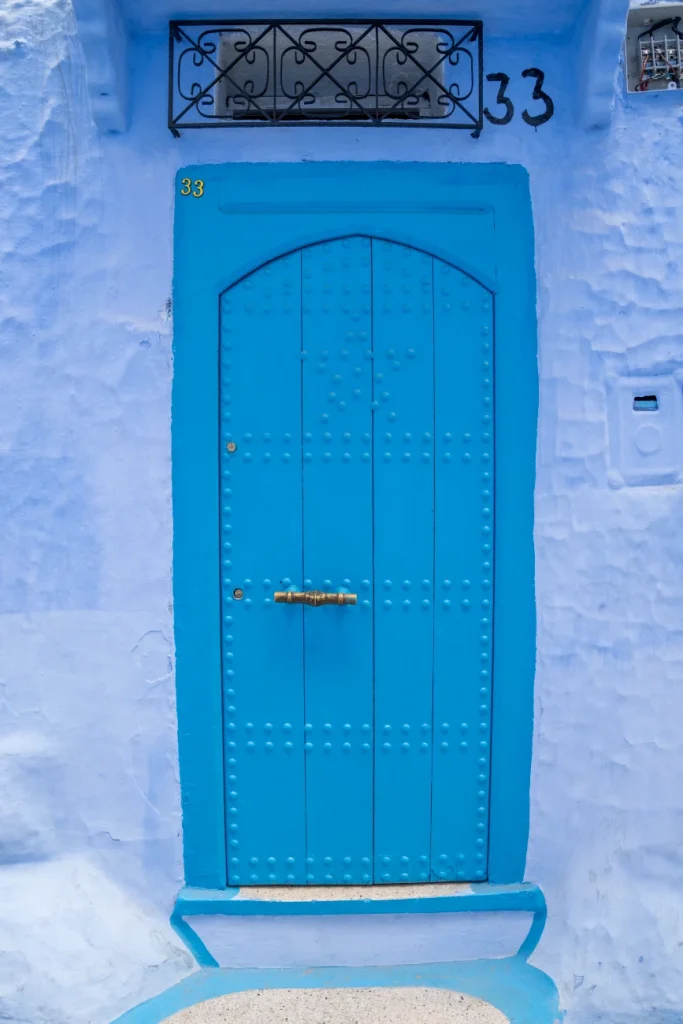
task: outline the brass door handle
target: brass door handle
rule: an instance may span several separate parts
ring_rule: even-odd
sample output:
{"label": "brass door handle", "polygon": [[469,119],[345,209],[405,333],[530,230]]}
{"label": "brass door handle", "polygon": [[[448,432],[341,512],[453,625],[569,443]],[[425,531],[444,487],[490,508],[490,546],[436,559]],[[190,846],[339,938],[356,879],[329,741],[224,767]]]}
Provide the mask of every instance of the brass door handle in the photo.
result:
{"label": "brass door handle", "polygon": [[358,595],[350,593],[330,593],[317,590],[304,592],[288,591],[274,593],[274,599],[276,603],[304,604],[315,607],[326,605],[356,605]]}

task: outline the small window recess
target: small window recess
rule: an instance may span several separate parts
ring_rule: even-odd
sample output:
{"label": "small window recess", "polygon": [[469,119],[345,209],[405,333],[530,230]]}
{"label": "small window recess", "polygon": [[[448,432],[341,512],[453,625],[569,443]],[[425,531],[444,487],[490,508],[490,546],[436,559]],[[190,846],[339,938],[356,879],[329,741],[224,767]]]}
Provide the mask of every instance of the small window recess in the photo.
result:
{"label": "small window recess", "polygon": [[664,91],[676,91],[683,88],[683,4],[656,3],[631,8],[628,13],[625,52],[627,87],[629,93],[648,94]]}
{"label": "small window recess", "polygon": [[633,401],[633,410],[638,412],[643,411],[658,411],[658,400],[656,394],[646,394],[648,395],[634,396]]}

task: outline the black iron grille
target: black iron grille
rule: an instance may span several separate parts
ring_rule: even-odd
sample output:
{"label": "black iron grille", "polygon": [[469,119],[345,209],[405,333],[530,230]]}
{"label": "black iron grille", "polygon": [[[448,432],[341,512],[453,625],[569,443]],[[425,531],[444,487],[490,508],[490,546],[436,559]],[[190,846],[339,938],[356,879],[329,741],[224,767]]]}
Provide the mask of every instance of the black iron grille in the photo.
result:
{"label": "black iron grille", "polygon": [[176,136],[185,128],[294,124],[323,125],[338,124],[469,129],[477,135],[482,128],[483,30],[481,21],[439,20],[397,20],[390,23],[347,19],[338,21],[171,21],[170,26],[169,88],[169,127]]}

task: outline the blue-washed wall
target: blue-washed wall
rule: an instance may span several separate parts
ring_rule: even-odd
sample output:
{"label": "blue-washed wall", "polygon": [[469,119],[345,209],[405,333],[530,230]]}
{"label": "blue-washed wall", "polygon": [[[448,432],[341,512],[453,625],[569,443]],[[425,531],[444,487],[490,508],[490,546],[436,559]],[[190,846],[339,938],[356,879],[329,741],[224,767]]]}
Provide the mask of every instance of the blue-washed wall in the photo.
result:
{"label": "blue-washed wall", "polygon": [[576,125],[582,78],[575,39],[564,37],[487,41],[487,70],[507,71],[518,112],[528,103],[530,85],[519,74],[530,65],[543,68],[557,114],[536,132],[517,117],[506,127],[487,126],[477,142],[464,133],[326,129],[189,133],[174,141],[165,127],[166,40],[140,35],[131,45],[131,125],[121,136],[99,136],[91,122],[83,56],[67,0],[15,0],[0,11],[0,786],[0,1018],[34,1024],[102,1022],[189,971],[191,965],[166,923],[182,874],[173,666],[173,614],[171,601],[170,386],[172,374],[171,245],[174,171],[183,164],[204,161],[400,160],[506,161],[524,164],[530,175],[535,220],[541,382],[536,507],[538,650],[531,828],[527,876],[546,890],[550,920],[534,961],[557,981],[569,1024],[674,1020],[683,1006],[682,847],[683,495],[678,485],[620,487],[610,461],[609,384],[622,375],[683,374],[683,117],[675,96],[625,98],[620,84],[612,127],[592,134]]}

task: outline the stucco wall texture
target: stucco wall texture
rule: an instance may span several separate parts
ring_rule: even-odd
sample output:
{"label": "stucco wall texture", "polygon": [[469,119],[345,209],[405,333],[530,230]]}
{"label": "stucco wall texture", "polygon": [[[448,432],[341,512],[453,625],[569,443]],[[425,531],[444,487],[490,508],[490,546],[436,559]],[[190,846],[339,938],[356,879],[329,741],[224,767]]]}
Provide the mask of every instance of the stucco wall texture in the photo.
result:
{"label": "stucco wall texture", "polygon": [[[0,12],[0,743],[0,892],[0,1018],[33,1024],[104,1022],[188,972],[191,963],[166,923],[182,874],[173,664],[170,455],[172,225],[175,170],[194,161],[409,160],[518,162],[529,170],[535,219],[541,390],[536,505],[538,635],[531,831],[526,875],[546,891],[550,918],[534,962],[556,979],[569,1024],[678,1021],[683,1004],[683,799],[683,694],[683,493],[678,485],[617,488],[610,481],[608,386],[619,374],[683,374],[683,121],[677,97],[625,97],[620,80],[612,127],[590,134],[577,126],[576,110],[582,83],[572,37],[487,41],[487,70],[508,72],[517,115],[508,127],[487,126],[477,142],[466,133],[313,129],[188,133],[174,141],[165,127],[166,49],[163,37],[136,37],[131,50],[132,125],[122,136],[99,137],[90,117],[83,58],[67,0],[7,0]],[[554,119],[535,132],[518,117],[531,95],[521,70],[542,67],[557,109]]]}

